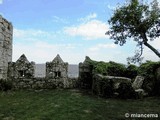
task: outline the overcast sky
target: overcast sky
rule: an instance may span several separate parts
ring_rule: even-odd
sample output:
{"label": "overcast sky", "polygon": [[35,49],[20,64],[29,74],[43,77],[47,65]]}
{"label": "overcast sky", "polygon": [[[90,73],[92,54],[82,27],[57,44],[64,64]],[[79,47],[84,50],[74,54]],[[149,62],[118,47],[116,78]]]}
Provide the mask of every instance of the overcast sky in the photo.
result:
{"label": "overcast sky", "polygon": [[[113,40],[109,39],[110,38],[104,34],[109,28],[107,20],[112,16],[113,12],[117,5],[124,3],[124,0],[60,0],[0,0],[0,14],[9,21],[12,22],[14,28],[13,37],[13,61],[16,61],[22,54],[26,55],[29,61],[34,61],[37,63],[44,63],[47,61],[52,61],[55,56],[59,54],[64,61],[73,64],[77,64],[84,61],[85,56],[89,56],[91,59],[99,61],[113,61],[127,64],[126,57],[134,55],[134,51],[136,47],[136,43],[130,41],[124,46],[115,45]],[[145,48],[144,53],[144,59],[158,61],[158,57],[148,49]],[[150,43],[155,47],[159,48],[160,44],[158,39]]]}

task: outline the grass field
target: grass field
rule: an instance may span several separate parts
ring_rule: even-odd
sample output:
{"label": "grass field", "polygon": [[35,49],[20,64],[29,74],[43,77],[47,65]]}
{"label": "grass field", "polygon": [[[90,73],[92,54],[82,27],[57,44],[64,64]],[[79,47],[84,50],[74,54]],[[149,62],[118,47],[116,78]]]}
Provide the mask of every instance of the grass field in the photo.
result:
{"label": "grass field", "polygon": [[55,89],[57,90],[30,91],[26,90],[16,91],[11,91],[6,93],[2,92],[0,92],[0,120],[125,120],[125,113],[160,113],[160,99],[158,98],[153,97],[136,100],[131,100],[109,99],[104,99],[95,97],[90,95],[84,94],[78,90],[63,90]]}

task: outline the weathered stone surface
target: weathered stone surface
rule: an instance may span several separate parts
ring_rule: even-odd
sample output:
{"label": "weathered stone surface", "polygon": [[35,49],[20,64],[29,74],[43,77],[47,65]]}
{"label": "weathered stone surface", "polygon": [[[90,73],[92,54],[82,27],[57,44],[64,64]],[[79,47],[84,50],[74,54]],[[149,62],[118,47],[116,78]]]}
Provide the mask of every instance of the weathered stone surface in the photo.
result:
{"label": "weathered stone surface", "polygon": [[142,89],[136,89],[135,91],[137,94],[139,98],[144,98],[142,97],[149,95]]}
{"label": "weathered stone surface", "polygon": [[7,78],[8,62],[11,62],[12,60],[12,43],[13,29],[12,24],[6,20],[6,19],[1,16],[0,17],[0,52],[1,50],[0,55],[0,79],[5,79]]}
{"label": "weathered stone surface", "polygon": [[79,63],[79,77],[80,87],[82,88],[91,89],[92,87],[92,73],[93,67],[90,63],[91,60],[87,55],[83,63]]}
{"label": "weathered stone surface", "polygon": [[105,76],[100,74],[96,74],[95,76],[94,74],[94,82],[97,78],[97,80],[107,79],[106,80],[114,82],[113,83],[114,89],[118,89],[119,88],[119,84],[123,82],[124,83],[131,83],[131,79],[129,78],[124,77],[112,76]]}
{"label": "weathered stone surface", "polygon": [[140,76],[137,76],[135,80],[132,85],[132,87],[136,90],[137,89],[141,89],[142,88],[143,80],[144,82],[144,77]]}
{"label": "weathered stone surface", "polygon": [[46,77],[49,78],[62,78],[60,77],[64,78],[65,77],[66,78],[67,77],[68,63],[63,62],[63,61],[59,55],[57,55],[52,62],[47,62],[46,65]]}
{"label": "weathered stone surface", "polygon": [[[129,89],[131,88],[128,88],[129,84],[132,88],[131,83],[131,79],[129,78],[124,77],[110,76],[106,76],[99,74],[94,74],[93,77],[92,91],[93,93],[98,95],[99,96],[108,97],[112,97],[116,95],[113,93],[117,93],[117,91],[121,93],[127,92],[125,91],[123,91],[122,86],[119,86],[123,84],[127,86],[123,86],[126,87],[131,91],[127,91],[129,93],[134,93],[134,90],[132,91],[133,88]],[[128,95],[127,93],[127,97],[130,97],[132,96],[128,96]],[[121,89],[118,88],[122,87],[121,88]]]}
{"label": "weathered stone surface", "polygon": [[46,65],[46,78],[49,79],[53,79],[51,80],[55,81],[55,85],[58,87],[61,87],[68,88],[69,84],[68,86],[68,73],[67,75],[68,69],[68,63],[63,62],[63,61],[59,55],[59,53],[53,60],[52,62],[47,62]]}
{"label": "weathered stone surface", "polygon": [[21,55],[19,59],[15,62],[10,62],[8,66],[8,77],[11,78],[32,78],[34,77],[35,69],[35,63],[33,62],[29,62],[24,54],[22,55]]}
{"label": "weathered stone surface", "polygon": [[90,63],[91,59],[87,56],[86,55],[84,62],[83,63],[79,63],[79,75],[83,72],[88,72],[86,73],[92,72],[92,67]]}

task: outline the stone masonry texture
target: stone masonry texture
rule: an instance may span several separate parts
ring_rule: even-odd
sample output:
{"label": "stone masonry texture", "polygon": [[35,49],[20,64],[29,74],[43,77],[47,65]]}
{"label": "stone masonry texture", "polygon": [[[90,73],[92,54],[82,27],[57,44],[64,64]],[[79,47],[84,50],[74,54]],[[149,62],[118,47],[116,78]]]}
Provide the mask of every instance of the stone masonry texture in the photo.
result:
{"label": "stone masonry texture", "polygon": [[8,62],[11,62],[12,60],[12,43],[13,31],[13,27],[11,23],[6,20],[6,19],[1,16],[0,17],[0,79],[5,79],[7,78]]}

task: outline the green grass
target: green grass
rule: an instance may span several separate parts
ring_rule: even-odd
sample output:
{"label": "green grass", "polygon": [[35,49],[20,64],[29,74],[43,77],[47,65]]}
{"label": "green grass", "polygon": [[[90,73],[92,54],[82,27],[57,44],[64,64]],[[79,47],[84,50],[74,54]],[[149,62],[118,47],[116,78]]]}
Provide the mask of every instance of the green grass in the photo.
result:
{"label": "green grass", "polygon": [[159,98],[152,97],[143,99],[135,100],[131,100],[109,99],[105,99],[99,98],[89,95],[84,94],[78,90],[60,90],[56,89],[56,90],[31,91],[26,90],[16,91],[11,91],[6,93],[2,92],[0,92],[0,120],[121,120],[125,119],[124,114],[127,113],[159,113],[160,109],[160,102]]}

